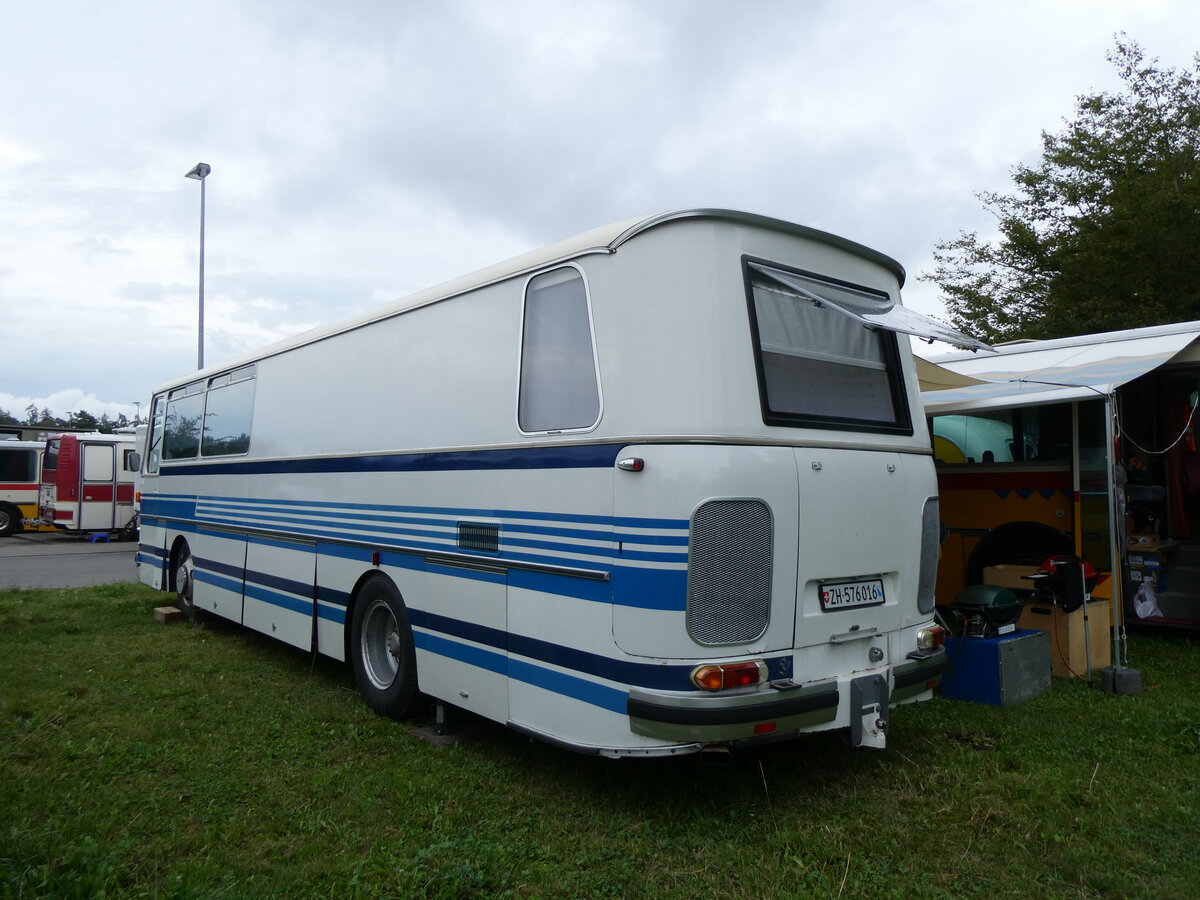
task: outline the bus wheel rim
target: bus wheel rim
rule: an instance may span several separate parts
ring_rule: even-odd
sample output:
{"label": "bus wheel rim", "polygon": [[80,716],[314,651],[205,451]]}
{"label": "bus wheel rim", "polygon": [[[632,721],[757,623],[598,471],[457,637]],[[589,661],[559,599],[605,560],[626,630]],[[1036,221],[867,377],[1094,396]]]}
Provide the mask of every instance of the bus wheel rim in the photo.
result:
{"label": "bus wheel rim", "polygon": [[399,625],[389,605],[383,599],[375,599],[365,613],[361,645],[362,658],[367,676],[375,689],[386,690],[394,683],[400,668],[401,645]]}

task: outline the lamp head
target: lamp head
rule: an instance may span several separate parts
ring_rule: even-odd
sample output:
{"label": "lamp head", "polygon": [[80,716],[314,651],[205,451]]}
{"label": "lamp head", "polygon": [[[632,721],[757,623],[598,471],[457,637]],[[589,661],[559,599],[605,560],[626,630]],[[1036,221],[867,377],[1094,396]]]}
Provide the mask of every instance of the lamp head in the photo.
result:
{"label": "lamp head", "polygon": [[211,166],[206,163],[200,162],[188,172],[186,173],[185,177],[197,180],[203,180],[211,171]]}

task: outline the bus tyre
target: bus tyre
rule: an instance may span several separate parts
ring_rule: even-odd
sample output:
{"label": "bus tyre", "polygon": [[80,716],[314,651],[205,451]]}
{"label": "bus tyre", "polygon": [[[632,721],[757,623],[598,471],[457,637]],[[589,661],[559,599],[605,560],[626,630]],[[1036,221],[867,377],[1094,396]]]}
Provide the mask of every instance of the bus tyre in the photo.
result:
{"label": "bus tyre", "polygon": [[172,580],[176,594],[176,604],[179,609],[190,616],[194,610],[194,597],[195,565],[188,546],[185,542],[181,547],[176,561]]}
{"label": "bus tyre", "polygon": [[378,713],[399,719],[407,712],[415,695],[417,684],[414,640],[406,607],[397,588],[385,578],[372,578],[362,588],[356,601],[352,620],[350,656],[357,686],[368,706]]}
{"label": "bus tyre", "polygon": [[18,509],[8,504],[0,504],[0,537],[8,536],[20,530],[22,525],[22,517]]}

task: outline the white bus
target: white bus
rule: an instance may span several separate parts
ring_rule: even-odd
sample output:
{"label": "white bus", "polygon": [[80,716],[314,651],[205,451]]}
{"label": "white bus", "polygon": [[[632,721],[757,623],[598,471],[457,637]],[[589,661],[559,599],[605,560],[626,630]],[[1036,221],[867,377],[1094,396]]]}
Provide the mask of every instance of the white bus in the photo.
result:
{"label": "white bus", "polygon": [[939,523],[935,471],[906,332],[980,346],[899,305],[902,266],[875,251],[826,233],[751,214],[701,208],[619,222],[162,386],[155,394],[143,466],[141,579],[191,605],[311,651],[349,662],[367,704],[383,714],[402,716],[417,691],[564,747],[611,756],[688,753],[830,729],[848,729],[852,745],[882,747],[892,704],[929,698],[945,663],[933,611]]}

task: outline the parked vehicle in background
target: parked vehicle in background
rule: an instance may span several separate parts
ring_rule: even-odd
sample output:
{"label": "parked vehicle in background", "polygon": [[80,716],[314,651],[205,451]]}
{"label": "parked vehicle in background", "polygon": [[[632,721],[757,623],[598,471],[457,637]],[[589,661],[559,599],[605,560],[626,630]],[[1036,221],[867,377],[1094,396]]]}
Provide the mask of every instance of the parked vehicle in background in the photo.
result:
{"label": "parked vehicle in background", "polygon": [[854,746],[883,747],[891,705],[929,698],[945,663],[933,617],[939,517],[934,467],[907,333],[982,346],[899,305],[903,268],[890,258],[842,238],[774,219],[723,210],[691,210],[616,223],[229,363],[181,377],[155,391],[143,471],[141,579],[193,605],[305,649],[350,662],[365,700],[382,714],[401,715],[417,690],[555,744],[610,756],[679,754],[840,728]]}
{"label": "parked vehicle in background", "polygon": [[86,433],[57,435],[46,440],[42,461],[42,477],[38,512],[42,522],[69,533],[120,532],[136,528],[133,509],[136,447],[134,433],[111,434]]}
{"label": "parked vehicle in background", "polygon": [[38,501],[41,477],[42,442],[10,440],[0,440],[0,537],[8,536],[24,529],[38,530],[43,527],[38,518]]}

